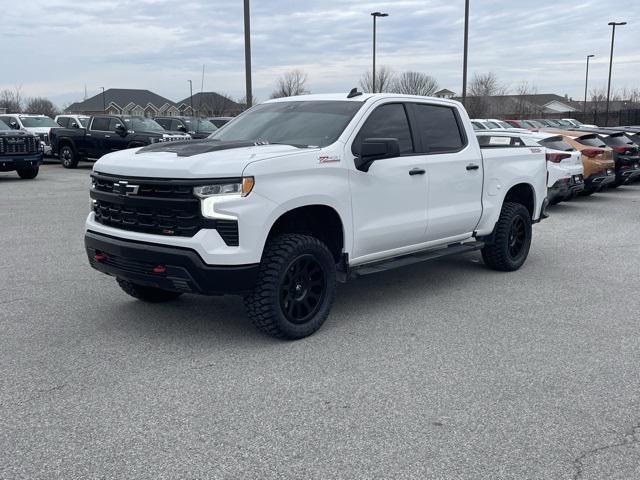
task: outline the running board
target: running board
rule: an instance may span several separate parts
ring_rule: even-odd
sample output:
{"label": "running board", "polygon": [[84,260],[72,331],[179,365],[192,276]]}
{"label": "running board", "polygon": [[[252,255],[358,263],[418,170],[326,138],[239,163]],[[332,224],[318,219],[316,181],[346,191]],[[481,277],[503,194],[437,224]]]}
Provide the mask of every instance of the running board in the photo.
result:
{"label": "running board", "polygon": [[480,249],[484,247],[484,242],[478,241],[473,243],[459,244],[453,244],[448,247],[414,253],[376,262],[354,267],[349,270],[349,277],[355,278],[366,275],[378,273],[400,267],[453,255],[472,252]]}

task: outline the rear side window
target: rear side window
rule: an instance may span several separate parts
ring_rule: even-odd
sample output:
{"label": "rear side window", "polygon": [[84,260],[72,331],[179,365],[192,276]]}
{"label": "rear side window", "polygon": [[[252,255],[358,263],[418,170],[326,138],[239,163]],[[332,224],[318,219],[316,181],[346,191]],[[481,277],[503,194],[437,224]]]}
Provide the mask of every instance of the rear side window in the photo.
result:
{"label": "rear side window", "polygon": [[539,141],[539,144],[547,148],[556,150],[565,151],[573,151],[575,150],[571,145],[564,141],[562,137],[559,136],[555,137],[550,137]]}
{"label": "rear side window", "polygon": [[91,130],[102,131],[110,131],[109,126],[110,118],[106,117],[96,117],[93,121],[91,126]]}
{"label": "rear side window", "polygon": [[416,128],[419,133],[421,140],[423,153],[433,153],[454,152],[459,150],[466,144],[455,110],[450,107],[434,105],[420,104],[413,104],[416,122]]}
{"label": "rear side window", "polygon": [[595,135],[588,135],[590,136],[585,136],[577,138],[577,141],[583,145],[594,147],[598,147],[602,148],[607,146],[600,138]]}
{"label": "rear side window", "polygon": [[398,139],[400,146],[400,154],[414,153],[413,143],[405,108],[402,104],[387,104],[376,108],[373,112],[367,119],[355,139],[352,146],[352,151],[355,155],[359,155],[362,142],[369,138],[394,138]]}
{"label": "rear side window", "polygon": [[60,117],[59,119],[58,117],[57,123],[61,126],[66,128],[68,126],[69,122],[69,118],[67,117]]}

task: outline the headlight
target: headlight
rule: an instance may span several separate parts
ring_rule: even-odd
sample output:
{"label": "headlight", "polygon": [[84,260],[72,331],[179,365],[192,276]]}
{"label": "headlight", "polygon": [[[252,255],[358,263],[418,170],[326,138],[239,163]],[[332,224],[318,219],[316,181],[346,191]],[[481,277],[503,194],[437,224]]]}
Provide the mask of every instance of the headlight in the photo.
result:
{"label": "headlight", "polygon": [[243,177],[240,181],[234,182],[215,184],[194,187],[193,192],[195,196],[201,199],[218,196],[233,195],[246,196],[252,191],[254,184],[254,177]]}

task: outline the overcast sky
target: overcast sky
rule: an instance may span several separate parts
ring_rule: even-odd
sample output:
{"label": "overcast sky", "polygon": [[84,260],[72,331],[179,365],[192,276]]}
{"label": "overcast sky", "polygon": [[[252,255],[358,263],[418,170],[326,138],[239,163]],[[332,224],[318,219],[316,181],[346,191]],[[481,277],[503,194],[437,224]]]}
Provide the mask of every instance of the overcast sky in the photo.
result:
{"label": "overcast sky", "polygon": [[[99,92],[99,87],[146,88],[176,101],[189,95],[188,79],[193,79],[194,91],[200,91],[202,65],[205,65],[204,90],[229,94],[232,98],[244,97],[243,0],[34,0],[15,2],[0,0],[2,12],[0,54],[2,61],[0,89],[21,85],[25,96],[48,96],[60,105],[83,98],[85,84],[90,97]],[[418,70],[435,76],[441,87],[461,92],[464,0],[403,0],[391,1],[331,0],[252,0],[252,45],[254,96],[266,100],[281,72],[300,67],[309,74],[308,88],[315,93],[350,90],[371,63],[371,11],[381,10],[391,15],[378,21],[378,65],[388,65],[397,71]],[[591,86],[606,85],[611,31],[607,21],[629,21],[629,25],[617,28],[613,88],[640,88],[640,0],[542,0],[530,1],[494,0],[471,0],[469,73],[494,71],[504,83],[514,87],[523,79],[535,83],[539,93],[557,93],[579,98],[583,95],[585,55],[594,53],[590,78]]]}

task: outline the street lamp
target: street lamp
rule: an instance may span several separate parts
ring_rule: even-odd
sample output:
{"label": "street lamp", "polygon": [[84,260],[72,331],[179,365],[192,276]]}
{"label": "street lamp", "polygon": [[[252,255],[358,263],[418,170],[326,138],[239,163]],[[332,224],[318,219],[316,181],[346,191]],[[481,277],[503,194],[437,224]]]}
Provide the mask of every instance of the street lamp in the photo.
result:
{"label": "street lamp", "polygon": [[612,66],[614,46],[615,30],[616,26],[622,26],[627,24],[627,22],[609,22],[608,25],[612,26],[611,48],[610,57],[609,71],[607,92],[606,107],[605,126],[608,125],[608,120],[610,97],[611,78],[612,72]]}
{"label": "street lamp", "polygon": [[594,57],[596,55],[591,54],[586,56],[586,68],[585,83],[584,104],[584,113],[586,116],[587,104],[587,92],[588,82],[589,66],[589,62],[590,58]]}
{"label": "street lamp", "polygon": [[105,95],[105,87],[100,87],[102,90],[102,97],[103,109],[103,113],[106,113]]}
{"label": "street lamp", "polygon": [[245,72],[246,92],[245,99],[247,108],[251,108],[253,99],[252,90],[251,65],[250,24],[250,0],[244,0],[244,32],[245,54]]}
{"label": "street lamp", "polygon": [[191,115],[194,116],[193,98],[192,85],[192,80],[186,80],[189,82],[190,86],[190,101],[192,112],[191,110]]}
{"label": "street lamp", "polygon": [[372,93],[376,93],[376,21],[377,17],[387,17],[389,13],[374,12],[370,13],[373,18],[373,58],[372,81]]}
{"label": "street lamp", "polygon": [[465,0],[465,12],[464,35],[463,65],[463,77],[462,98],[462,102],[464,106],[466,101],[467,87],[467,74],[468,52],[468,34],[469,12],[469,0]]}

